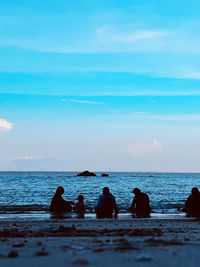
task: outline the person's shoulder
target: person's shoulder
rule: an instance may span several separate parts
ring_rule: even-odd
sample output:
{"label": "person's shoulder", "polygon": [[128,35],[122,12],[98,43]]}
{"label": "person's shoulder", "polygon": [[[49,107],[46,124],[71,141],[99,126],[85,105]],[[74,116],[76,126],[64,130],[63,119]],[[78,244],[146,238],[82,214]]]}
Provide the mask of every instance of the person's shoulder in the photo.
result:
{"label": "person's shoulder", "polygon": [[112,199],[114,201],[115,201],[115,197],[111,194],[110,193],[109,198]]}
{"label": "person's shoulder", "polygon": [[147,193],[141,192],[141,197],[144,198],[148,199],[149,197]]}

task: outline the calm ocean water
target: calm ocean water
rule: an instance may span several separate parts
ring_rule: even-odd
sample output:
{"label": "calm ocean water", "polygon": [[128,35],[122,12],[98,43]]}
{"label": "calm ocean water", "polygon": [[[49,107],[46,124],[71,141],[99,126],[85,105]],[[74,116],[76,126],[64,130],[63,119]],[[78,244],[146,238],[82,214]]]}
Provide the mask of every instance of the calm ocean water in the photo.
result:
{"label": "calm ocean water", "polygon": [[104,186],[108,186],[115,197],[121,212],[130,206],[133,195],[131,192],[134,187],[138,187],[149,195],[151,202],[151,206],[154,212],[163,212],[165,213],[178,212],[177,207],[183,207],[185,201],[190,192],[192,187],[196,186],[200,188],[200,174],[190,174],[186,173],[182,174],[168,173],[155,173],[113,172],[109,172],[109,177],[101,177],[101,173],[96,172],[97,177],[76,177],[77,172],[0,172],[0,186],[1,190],[0,197],[0,212],[11,211],[43,211],[48,210],[49,205],[56,188],[60,185],[64,187],[65,191],[63,197],[67,200],[76,201],[78,195],[83,194],[85,198],[85,203],[92,208],[93,212],[99,194],[100,194]]}

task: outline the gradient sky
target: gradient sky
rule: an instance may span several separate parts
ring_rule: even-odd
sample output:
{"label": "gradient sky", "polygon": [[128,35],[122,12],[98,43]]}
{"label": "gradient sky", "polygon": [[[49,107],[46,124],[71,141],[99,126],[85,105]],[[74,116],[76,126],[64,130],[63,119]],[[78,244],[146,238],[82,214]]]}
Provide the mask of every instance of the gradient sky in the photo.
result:
{"label": "gradient sky", "polygon": [[180,172],[200,172],[200,19],[199,14],[200,4],[198,0],[159,1],[155,0],[78,0],[74,1],[56,0],[5,0],[0,3],[0,170],[52,170],[79,171],[88,169],[92,171],[157,171]]}

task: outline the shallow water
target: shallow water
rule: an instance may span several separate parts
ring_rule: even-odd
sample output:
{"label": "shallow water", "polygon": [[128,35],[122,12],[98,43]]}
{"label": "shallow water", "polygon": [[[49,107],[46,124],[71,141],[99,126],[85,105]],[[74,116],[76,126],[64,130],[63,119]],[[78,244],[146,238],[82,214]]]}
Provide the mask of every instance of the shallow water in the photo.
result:
{"label": "shallow water", "polygon": [[[3,221],[19,221],[34,220],[38,221],[49,220],[71,220],[69,219],[76,220],[80,220],[77,216],[76,214],[72,213],[73,214],[68,214],[61,216],[55,216],[51,214],[48,212],[32,212],[28,213],[6,213],[0,214],[0,220]],[[173,213],[169,213],[165,214],[161,213],[152,213],[150,218],[144,218],[145,219],[177,219],[175,220],[182,219],[192,219],[185,216],[185,213],[182,212],[177,214]],[[130,213],[120,213],[118,216],[117,220],[129,220],[136,219],[138,218],[133,217]],[[86,213],[84,219],[87,220],[95,220],[97,216],[93,213]],[[108,219],[102,219],[105,220],[110,220]],[[138,219],[141,220],[143,218]]]}
{"label": "shallow water", "polygon": [[101,192],[104,186],[108,186],[111,192],[116,198],[116,200],[121,212],[125,211],[130,206],[133,195],[131,192],[134,187],[138,187],[149,195],[151,202],[151,206],[154,212],[169,213],[178,212],[177,208],[182,207],[193,186],[199,187],[200,183],[200,174],[189,174],[185,173],[181,174],[169,173],[151,173],[109,172],[109,177],[101,177],[101,173],[97,173],[97,177],[76,177],[77,172],[0,172],[0,186],[1,190],[0,199],[0,209],[1,213],[8,211],[44,211],[48,209],[51,199],[58,185],[65,187],[65,192],[63,196],[66,200],[76,201],[78,195],[83,194],[85,198],[85,203],[91,208],[90,212],[94,211],[94,209],[98,196]]}

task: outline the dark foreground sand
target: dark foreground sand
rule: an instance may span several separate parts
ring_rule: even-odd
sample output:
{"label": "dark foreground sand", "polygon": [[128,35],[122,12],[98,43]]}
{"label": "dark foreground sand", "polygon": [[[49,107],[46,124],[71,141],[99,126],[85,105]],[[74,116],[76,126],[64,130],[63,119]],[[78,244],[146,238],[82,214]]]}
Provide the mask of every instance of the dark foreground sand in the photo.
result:
{"label": "dark foreground sand", "polygon": [[131,266],[188,266],[200,266],[200,220],[184,218],[176,219],[135,219],[127,218],[115,220],[103,220],[87,219],[83,220],[73,219],[63,220],[53,219],[39,220],[29,219],[13,221],[8,219],[0,221],[0,266],[4,267],[19,266],[24,267],[41,266],[45,267],[66,266],[99,266],[103,267],[110,266],[114,267]]}

